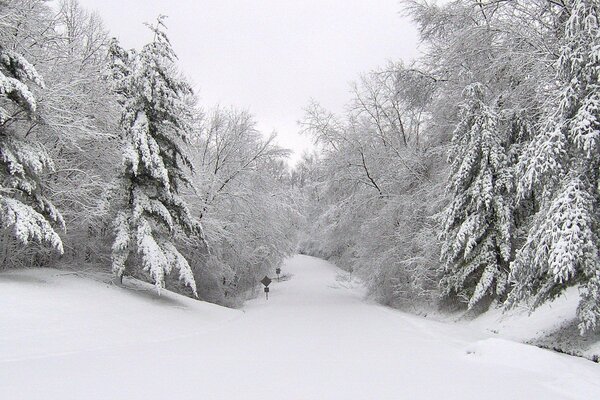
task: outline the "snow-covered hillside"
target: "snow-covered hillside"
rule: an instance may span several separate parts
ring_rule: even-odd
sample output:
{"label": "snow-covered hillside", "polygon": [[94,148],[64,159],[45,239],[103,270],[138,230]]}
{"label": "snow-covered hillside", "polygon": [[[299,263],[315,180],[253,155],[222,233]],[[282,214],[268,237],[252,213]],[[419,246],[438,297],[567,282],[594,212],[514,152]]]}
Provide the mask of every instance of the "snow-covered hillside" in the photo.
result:
{"label": "snow-covered hillside", "polygon": [[242,313],[168,293],[158,297],[152,287],[137,284],[128,290],[59,270],[12,271],[0,275],[0,399],[74,399],[420,399],[588,399],[600,397],[600,365],[591,362],[503,339],[484,329],[474,329],[473,324],[448,324],[408,315],[363,301],[363,289],[341,278],[339,270],[329,263],[307,256],[296,256],[287,261],[284,270],[292,279],[272,283],[269,301],[260,297],[248,303]]}
{"label": "snow-covered hillside", "polygon": [[125,281],[129,288],[120,288],[110,283],[110,275],[75,273],[53,269],[31,269],[0,273],[0,359],[4,362],[18,361],[36,363],[35,359],[97,351],[105,349],[124,348],[133,344],[150,343],[193,335],[240,316],[241,312],[198,301],[166,291],[158,295],[154,286],[136,281]]}
{"label": "snow-covered hillside", "polygon": [[[532,344],[583,357],[592,360],[597,360],[600,353],[600,332],[596,333],[588,332],[585,336],[581,336],[578,328],[577,309],[580,299],[579,288],[570,286],[563,294],[553,301],[543,305],[532,312],[526,306],[506,311],[504,307],[494,307],[487,312],[470,321],[459,321],[474,329],[490,332],[502,337],[515,341]],[[447,316],[442,318],[448,320]]]}

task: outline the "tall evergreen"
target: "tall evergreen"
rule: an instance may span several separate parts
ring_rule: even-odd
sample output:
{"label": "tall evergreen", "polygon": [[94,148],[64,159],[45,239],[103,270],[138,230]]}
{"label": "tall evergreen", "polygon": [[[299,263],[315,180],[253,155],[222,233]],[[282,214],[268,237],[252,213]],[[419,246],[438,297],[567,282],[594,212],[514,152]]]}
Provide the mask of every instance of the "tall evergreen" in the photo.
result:
{"label": "tall evergreen", "polygon": [[182,146],[189,139],[192,132],[191,120],[193,111],[189,101],[192,92],[190,86],[177,75],[174,65],[176,56],[164,31],[163,17],[159,17],[156,26],[149,26],[154,34],[154,40],[143,47],[139,53],[124,51],[114,40],[110,49],[113,76],[122,107],[121,126],[124,145],[123,160],[123,186],[125,190],[122,207],[115,219],[115,239],[112,249],[112,267],[115,274],[119,277],[141,264],[142,269],[149,273],[158,289],[164,286],[165,276],[174,268],[179,270],[180,279],[196,293],[196,288],[191,268],[186,260],[172,243],[176,233],[181,231],[187,235],[203,239],[202,226],[192,216],[185,202],[177,193],[181,185],[189,184],[184,168],[191,168],[191,164]]}
{"label": "tall evergreen", "polygon": [[581,332],[594,329],[600,325],[600,102],[600,4],[595,0],[575,0],[572,4],[571,14],[566,24],[561,52],[558,62],[557,80],[560,86],[554,99],[549,100],[545,117],[538,133],[524,153],[520,170],[522,175],[518,190],[522,199],[535,196],[539,208],[533,219],[525,245],[521,248],[513,265],[511,276],[516,284],[510,298],[512,305],[524,299],[532,299],[532,305],[536,307],[557,296],[569,285],[579,284],[583,292],[578,311]]}
{"label": "tall evergreen", "polygon": [[50,246],[58,252],[63,253],[62,241],[53,228],[52,222],[64,228],[64,222],[60,213],[48,199],[43,195],[40,176],[44,172],[53,169],[54,164],[42,146],[26,135],[28,123],[35,117],[37,104],[36,99],[29,86],[31,84],[44,87],[43,80],[32,65],[22,56],[14,51],[10,50],[0,43],[0,229],[24,245],[35,242]]}
{"label": "tall evergreen", "polygon": [[508,265],[511,254],[511,239],[513,224],[513,182],[512,169],[505,148],[505,141],[499,131],[498,115],[484,101],[484,90],[482,84],[476,83],[465,87],[464,94],[465,100],[461,107],[461,120],[454,131],[450,151],[451,171],[448,188],[451,199],[443,214],[443,224],[441,237],[443,241],[442,258],[445,263],[444,276],[441,283],[444,295],[455,294],[467,301],[470,309],[487,295],[495,296],[504,294],[507,285]]}

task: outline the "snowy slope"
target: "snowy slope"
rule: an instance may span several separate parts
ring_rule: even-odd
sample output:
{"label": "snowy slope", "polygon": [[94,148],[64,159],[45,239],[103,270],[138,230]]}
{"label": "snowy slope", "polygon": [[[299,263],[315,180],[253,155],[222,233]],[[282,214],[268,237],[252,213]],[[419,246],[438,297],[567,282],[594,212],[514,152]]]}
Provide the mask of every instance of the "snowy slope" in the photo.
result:
{"label": "snowy slope", "polygon": [[248,303],[244,313],[224,309],[170,294],[160,301],[154,296],[112,287],[72,276],[57,276],[58,271],[34,271],[0,274],[0,399],[257,399],[571,399],[600,398],[600,366],[588,361],[497,338],[462,324],[446,324],[408,315],[363,301],[363,291],[338,278],[338,270],[326,262],[306,256],[296,256],[287,261],[283,271],[293,275],[289,281],[272,283],[269,301],[261,297]]}
{"label": "snowy slope", "polygon": [[110,276],[78,274],[52,269],[33,269],[0,273],[0,361],[35,359],[129,345],[133,343],[158,341],[191,335],[242,315],[241,312],[198,301],[166,291],[159,297],[153,285],[135,281],[126,281],[130,288],[120,288],[104,282],[110,282]]}
{"label": "snowy slope", "polygon": [[459,322],[467,325],[471,328],[494,333],[498,336],[525,343],[531,343],[548,348],[554,348],[567,353],[580,355],[591,360],[600,355],[600,333],[589,333],[585,336],[581,336],[577,327],[579,322],[576,312],[580,299],[580,294],[577,287],[571,287],[555,300],[547,303],[532,312],[526,307],[505,311],[501,308],[494,308],[473,320]]}

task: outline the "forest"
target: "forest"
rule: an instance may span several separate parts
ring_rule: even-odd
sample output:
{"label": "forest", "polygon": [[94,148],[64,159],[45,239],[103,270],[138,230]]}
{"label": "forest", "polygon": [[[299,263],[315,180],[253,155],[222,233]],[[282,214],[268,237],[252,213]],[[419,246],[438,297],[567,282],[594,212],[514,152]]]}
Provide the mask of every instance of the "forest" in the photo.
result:
{"label": "forest", "polygon": [[316,151],[304,154],[296,166],[287,162],[290,151],[276,144],[275,137],[259,131],[254,116],[246,110],[200,103],[179,64],[168,35],[168,20],[161,16],[146,25],[151,40],[139,49],[125,49],[109,32],[98,15],[83,8],[76,0],[0,0],[0,268],[4,270],[43,267],[111,271],[116,285],[132,277],[190,297],[238,309],[257,294],[260,278],[273,272],[289,255],[300,253],[328,259],[365,283],[370,296],[383,304],[417,314],[433,309],[477,314],[492,308],[511,308],[525,304],[533,309],[557,298],[570,286],[579,288],[578,327],[582,335],[600,329],[600,4],[595,0],[455,0],[441,3],[419,0],[399,2],[418,27],[423,54],[414,62],[394,61],[356,78],[344,113],[333,113],[314,100],[299,112],[299,130],[313,139]]}

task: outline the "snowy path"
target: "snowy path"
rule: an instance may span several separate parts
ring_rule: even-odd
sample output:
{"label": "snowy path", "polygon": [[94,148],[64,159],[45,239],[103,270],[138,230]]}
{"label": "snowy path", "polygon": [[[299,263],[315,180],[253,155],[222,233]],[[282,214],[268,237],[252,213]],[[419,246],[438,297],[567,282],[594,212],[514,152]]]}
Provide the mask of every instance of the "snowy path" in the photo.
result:
{"label": "snowy path", "polygon": [[[336,281],[337,270],[330,264],[310,257],[295,256],[284,267],[284,272],[294,274],[290,281],[272,283],[269,302],[262,297],[248,303],[244,313],[212,308],[206,310],[210,324],[193,324],[178,314],[161,313],[160,320],[171,327],[156,333],[144,320],[136,324],[135,315],[126,310],[118,318],[135,322],[127,330],[111,337],[111,324],[117,323],[104,314],[79,323],[107,322],[94,328],[103,345],[87,346],[83,333],[73,338],[72,351],[42,352],[50,344],[44,343],[45,331],[36,332],[42,339],[35,351],[25,348],[33,343],[19,336],[10,337],[11,328],[0,328],[0,399],[128,399],[279,399],[283,400],[312,399],[581,399],[600,398],[600,366],[590,362],[515,343],[467,332],[462,326],[437,323],[401,313],[362,301],[362,291]],[[78,333],[77,327],[68,327],[66,336],[51,333],[57,327],[49,327],[48,341]],[[9,314],[0,312],[0,325]],[[0,278],[0,305],[4,300]],[[134,335],[126,340],[121,335]]]}

